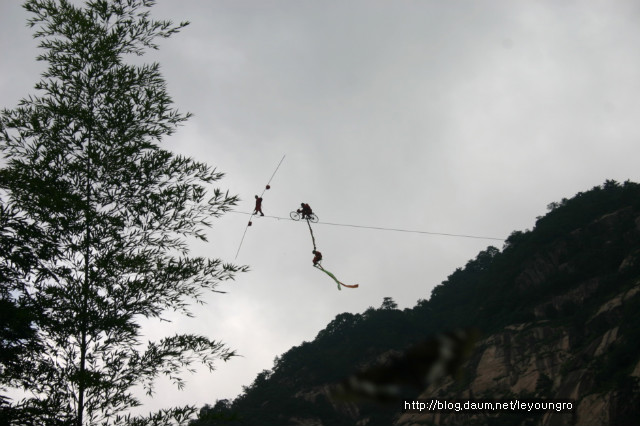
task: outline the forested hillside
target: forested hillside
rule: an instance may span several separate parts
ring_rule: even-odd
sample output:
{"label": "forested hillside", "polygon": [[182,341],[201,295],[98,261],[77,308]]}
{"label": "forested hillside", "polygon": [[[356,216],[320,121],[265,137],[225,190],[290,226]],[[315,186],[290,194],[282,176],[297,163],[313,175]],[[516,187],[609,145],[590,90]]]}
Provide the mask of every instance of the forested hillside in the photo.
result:
{"label": "forested hillside", "polygon": [[[607,181],[604,185],[548,205],[548,214],[538,218],[534,230],[512,232],[502,249],[490,246],[436,287],[428,299],[421,300],[411,309],[398,310],[392,299],[387,298],[379,309],[371,308],[361,314],[341,313],[313,340],[292,348],[276,360],[272,369],[263,371],[234,401],[223,400],[202,408],[193,426],[225,424],[274,426],[293,425],[480,424],[592,424],[620,424],[639,418],[640,394],[638,387],[640,370],[640,184]],[[331,387],[364,366],[384,360],[386,354],[400,351],[414,343],[442,332],[472,326],[483,333],[465,367],[462,380],[435,384],[415,397],[480,398],[563,398],[573,400],[576,407],[572,413],[540,413],[456,414],[437,416],[427,413],[404,413],[398,404],[390,407],[373,403],[342,403],[331,398]]]}

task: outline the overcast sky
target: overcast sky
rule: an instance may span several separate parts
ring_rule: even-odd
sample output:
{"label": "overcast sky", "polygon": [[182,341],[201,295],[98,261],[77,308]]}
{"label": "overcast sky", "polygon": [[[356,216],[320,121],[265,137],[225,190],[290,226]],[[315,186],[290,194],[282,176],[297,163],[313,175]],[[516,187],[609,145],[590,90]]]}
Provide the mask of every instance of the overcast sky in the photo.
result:
{"label": "overcast sky", "polygon": [[[263,209],[266,215],[285,217],[303,201],[308,202],[323,222],[505,238],[513,231],[531,228],[548,204],[603,183],[607,179],[640,181],[640,3],[633,1],[495,1],[473,2],[423,1],[160,1],[152,13],[153,17],[192,22],[184,31],[161,43],[161,50],[145,56],[148,61],[159,61],[176,107],[195,116],[165,143],[168,149],[200,159],[227,173],[219,186],[242,196],[238,211],[252,211],[255,194],[260,194],[283,155],[285,159],[264,197]],[[305,340],[309,341],[340,312],[357,313],[379,305],[389,295],[403,308],[410,307],[489,244],[501,248],[501,241],[395,232],[317,224],[313,230],[326,267],[347,283],[359,283],[361,288],[338,291],[329,277],[312,268],[312,242],[305,223],[258,217],[249,228],[237,262],[250,265],[252,271],[219,288],[229,294],[211,294],[204,307],[194,307],[195,319],[172,317],[173,323],[145,322],[145,335],[152,340],[178,332],[195,332],[223,341],[243,355],[218,366],[218,371],[186,375],[187,387],[180,392],[161,380],[155,400],[144,399],[143,412],[173,405],[214,403],[216,399],[235,397],[262,370],[271,368],[274,357]],[[0,107],[13,107],[32,90],[45,65],[34,61],[38,51],[18,1],[0,1]],[[193,244],[193,253],[233,261],[249,216],[231,213],[213,223],[207,244]]]}

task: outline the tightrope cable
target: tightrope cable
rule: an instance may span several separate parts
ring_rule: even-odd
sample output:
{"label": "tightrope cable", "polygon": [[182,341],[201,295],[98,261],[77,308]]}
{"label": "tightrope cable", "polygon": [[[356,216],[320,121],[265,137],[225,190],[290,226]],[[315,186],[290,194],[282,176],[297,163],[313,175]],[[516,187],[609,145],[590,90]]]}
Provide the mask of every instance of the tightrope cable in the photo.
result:
{"label": "tightrope cable", "polygon": [[[336,226],[359,228],[388,231],[423,234],[464,238],[482,239],[504,241],[506,240],[504,238],[459,234],[436,232],[416,230],[411,230],[396,228],[379,227],[371,226],[348,224],[325,222],[317,222],[317,224]],[[272,218],[280,220],[284,220],[295,221],[288,217],[284,217],[265,215],[264,218]],[[253,215],[247,212],[233,211],[231,213],[250,215]]]}

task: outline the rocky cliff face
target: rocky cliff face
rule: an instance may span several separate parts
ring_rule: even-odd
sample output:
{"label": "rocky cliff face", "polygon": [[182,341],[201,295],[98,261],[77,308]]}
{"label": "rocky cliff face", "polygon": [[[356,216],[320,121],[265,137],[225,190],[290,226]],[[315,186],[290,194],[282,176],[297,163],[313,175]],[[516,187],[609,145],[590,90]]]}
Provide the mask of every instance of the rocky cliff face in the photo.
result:
{"label": "rocky cliff face", "polygon": [[[484,338],[478,345],[467,365],[464,390],[452,380],[426,389],[419,398],[448,400],[472,398],[479,399],[521,399],[534,398],[571,400],[575,409],[571,412],[548,411],[531,415],[524,413],[500,413],[512,418],[515,424],[531,424],[547,426],[576,424],[581,425],[605,425],[622,424],[638,412],[637,393],[632,392],[636,400],[630,401],[629,389],[640,376],[640,352],[631,351],[638,346],[624,328],[625,321],[631,316],[639,316],[640,280],[636,272],[640,263],[640,251],[633,250],[624,256],[614,275],[610,270],[600,276],[588,277],[571,288],[534,308],[535,321],[509,325],[500,331]],[[529,261],[515,281],[515,286],[534,287],[555,276],[578,274],[581,266],[572,259],[564,260],[568,253],[567,247],[579,244],[602,244],[603,255],[609,247],[617,244],[616,239],[637,239],[640,234],[640,214],[627,208],[602,217],[585,228],[573,231],[568,239],[559,240]],[[394,423],[399,426],[422,425],[492,424],[493,413],[429,413],[424,411],[420,413],[403,413]],[[606,374],[612,372],[618,376],[614,379]]]}

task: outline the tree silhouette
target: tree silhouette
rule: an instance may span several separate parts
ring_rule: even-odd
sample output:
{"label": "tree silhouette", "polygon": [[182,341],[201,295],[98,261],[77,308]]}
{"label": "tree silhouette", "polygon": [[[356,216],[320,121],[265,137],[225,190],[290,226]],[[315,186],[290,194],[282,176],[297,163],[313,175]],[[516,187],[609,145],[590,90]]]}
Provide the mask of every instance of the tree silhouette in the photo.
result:
{"label": "tree silhouette", "polygon": [[[28,0],[23,7],[34,15],[29,22],[44,52],[37,59],[49,63],[36,87],[40,96],[25,97],[15,109],[1,111],[0,145],[5,165],[0,171],[0,187],[3,212],[10,212],[2,222],[2,243],[23,249],[1,252],[3,297],[17,309],[28,307],[32,316],[25,319],[42,350],[14,354],[31,367],[15,373],[8,385],[25,389],[30,394],[12,407],[21,424],[82,425],[147,425],[184,424],[195,411],[195,407],[171,408],[142,418],[125,415],[127,409],[141,404],[131,391],[139,384],[152,396],[155,379],[162,373],[182,388],[181,370],[201,361],[212,370],[216,359],[227,360],[235,354],[223,344],[198,335],[176,335],[142,345],[139,318],[162,318],[167,309],[189,315],[189,302],[202,302],[203,291],[216,291],[216,285],[247,269],[212,259],[189,256],[187,237],[207,241],[203,231],[211,217],[218,217],[237,203],[237,197],[212,186],[224,175],[203,163],[162,150],[158,144],[190,116],[173,110],[158,64],[135,66],[124,63],[127,56],[143,54],[147,49],[156,49],[155,39],[169,37],[188,24],[150,20],[148,8],[155,2],[143,0],[93,0],[78,8],[67,1]],[[19,217],[22,228],[11,226]]]}
{"label": "tree silhouette", "polygon": [[380,309],[387,310],[393,310],[398,308],[398,304],[394,301],[392,297],[384,297],[383,300],[382,304]]}
{"label": "tree silhouette", "polygon": [[[30,304],[26,293],[26,288],[22,280],[29,272],[38,270],[39,274],[47,274],[46,270],[39,267],[41,263],[40,259],[50,259],[52,245],[34,225],[29,223],[16,209],[10,208],[0,199],[0,269],[0,372],[0,385],[15,385],[20,386],[24,372],[33,367],[28,361],[29,354],[41,351],[42,347],[34,325],[35,316],[32,304]],[[10,399],[0,395],[0,424],[9,424],[18,413],[16,409],[9,404]]]}

